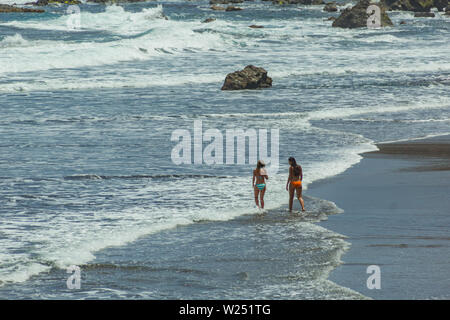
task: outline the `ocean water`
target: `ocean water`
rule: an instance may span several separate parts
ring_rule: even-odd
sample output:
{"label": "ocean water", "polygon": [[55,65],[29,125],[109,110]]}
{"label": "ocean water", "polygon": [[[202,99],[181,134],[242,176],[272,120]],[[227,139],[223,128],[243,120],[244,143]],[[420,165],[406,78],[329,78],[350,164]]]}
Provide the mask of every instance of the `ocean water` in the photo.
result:
{"label": "ocean water", "polygon": [[[289,216],[285,213],[287,158],[294,155],[303,167],[306,192],[309,183],[335,176],[360,161],[360,153],[377,149],[374,143],[450,133],[450,18],[418,19],[405,12],[388,13],[396,27],[374,30],[365,29],[347,30],[333,28],[321,6],[279,6],[260,1],[245,2],[239,12],[210,11],[208,1],[165,1],[108,6],[81,4],[80,29],[68,29],[66,7],[53,7],[43,14],[1,14],[0,19],[0,287],[0,298],[248,298],[363,298],[360,294],[327,281],[327,276],[351,244],[343,236],[318,226],[314,223],[342,211],[326,199],[307,198],[308,216]],[[230,128],[279,130],[279,170],[270,177],[265,202],[269,212],[262,216],[255,215],[251,183],[252,164],[237,165],[175,164],[170,156],[175,144],[170,138],[175,129],[194,130],[194,121],[202,121],[203,130],[216,129],[223,133]],[[264,67],[273,79],[273,87],[265,90],[229,92],[219,90],[226,74],[250,64]],[[77,292],[65,289],[66,267],[76,265],[90,274],[88,286]],[[201,258],[188,254],[188,248],[196,248],[211,259],[196,267]],[[217,251],[241,257],[237,265],[225,263]],[[189,285],[177,278],[182,269],[198,278]],[[144,271],[133,279],[126,278],[137,269]],[[114,270],[106,282],[103,270]],[[200,22],[209,16],[217,19],[211,23]],[[265,25],[263,29],[247,28],[252,24]]]}

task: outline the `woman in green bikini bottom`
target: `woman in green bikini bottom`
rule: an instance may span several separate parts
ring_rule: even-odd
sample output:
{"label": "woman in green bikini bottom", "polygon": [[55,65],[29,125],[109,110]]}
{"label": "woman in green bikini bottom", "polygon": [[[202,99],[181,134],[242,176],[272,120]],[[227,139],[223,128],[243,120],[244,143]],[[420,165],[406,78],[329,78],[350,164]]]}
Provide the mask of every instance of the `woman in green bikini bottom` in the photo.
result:
{"label": "woman in green bikini bottom", "polygon": [[[252,183],[254,190],[254,194],[256,206],[261,209],[264,209],[264,196],[266,189],[266,181],[264,180],[268,180],[268,176],[266,170],[264,169],[265,165],[265,163],[261,160],[260,159],[257,163],[257,167],[256,168],[253,172],[253,178]],[[258,199],[258,195],[260,200],[260,205]]]}

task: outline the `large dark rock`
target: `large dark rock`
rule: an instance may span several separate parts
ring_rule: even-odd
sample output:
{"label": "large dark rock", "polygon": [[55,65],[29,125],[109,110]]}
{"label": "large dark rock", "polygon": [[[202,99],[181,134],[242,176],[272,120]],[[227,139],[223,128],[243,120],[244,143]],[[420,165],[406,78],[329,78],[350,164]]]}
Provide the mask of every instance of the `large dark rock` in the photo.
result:
{"label": "large dark rock", "polygon": [[437,8],[440,11],[445,11],[445,8],[449,5],[449,1],[447,0],[434,0],[433,6]]}
{"label": "large dark rock", "polygon": [[37,9],[23,8],[4,4],[0,4],[0,13],[25,13],[41,13],[45,12],[45,11],[41,9]]}
{"label": "large dark rock", "polygon": [[282,5],[289,4],[293,4],[310,5],[319,5],[324,4],[324,1],[322,0],[271,0],[274,4],[278,4]]}
{"label": "large dark rock", "polygon": [[221,90],[235,90],[250,89],[267,88],[272,86],[272,79],[267,76],[267,72],[264,68],[256,67],[252,65],[248,65],[242,70],[231,73],[227,75]]}
{"label": "large dark rock", "polygon": [[204,20],[203,19],[202,23],[208,23],[212,22],[216,20],[215,18],[208,18]]}
{"label": "large dark rock", "polygon": [[[38,1],[34,2],[25,3],[25,5],[46,6],[48,6],[53,4],[74,5],[78,5],[83,3],[79,0],[36,0]],[[119,3],[136,2],[140,2],[149,1],[147,0],[87,0],[87,2],[91,2],[99,4],[105,4],[105,5],[113,3]]]}
{"label": "large dark rock", "polygon": [[220,6],[214,5],[213,4],[210,8],[211,10],[220,11],[225,11],[225,8]]}
{"label": "large dark rock", "polygon": [[242,3],[245,1],[243,0],[210,0],[209,4],[223,4],[238,3]]}
{"label": "large dark rock", "polygon": [[107,4],[114,3],[118,3],[135,2],[145,2],[149,0],[87,0],[88,2],[101,3]]}
{"label": "large dark rock", "polygon": [[83,2],[76,0],[38,0],[35,2],[26,3],[26,5],[45,6],[51,5],[53,4],[57,4],[76,5],[80,4]]}
{"label": "large dark rock", "polygon": [[239,11],[243,10],[242,8],[233,6],[227,6],[225,9],[225,11]]}
{"label": "large dark rock", "polygon": [[360,0],[356,5],[351,8],[348,8],[342,11],[341,15],[334,21],[332,25],[333,27],[348,28],[360,28],[367,27],[367,20],[370,15],[366,11],[368,7],[372,4],[378,5],[380,7],[381,15],[381,27],[392,26],[393,24],[386,12],[384,6],[378,3],[373,3],[369,0]]}
{"label": "large dark rock", "polygon": [[324,6],[323,11],[330,12],[337,12],[338,10],[336,3],[337,2],[331,2],[329,3],[328,3]]}
{"label": "large dark rock", "polygon": [[412,11],[415,12],[429,12],[432,7],[436,7],[439,11],[443,11],[446,6],[448,6],[448,0],[382,0],[382,2],[388,10]]}
{"label": "large dark rock", "polygon": [[434,18],[435,16],[436,15],[432,12],[419,12],[415,13],[414,17],[429,17]]}

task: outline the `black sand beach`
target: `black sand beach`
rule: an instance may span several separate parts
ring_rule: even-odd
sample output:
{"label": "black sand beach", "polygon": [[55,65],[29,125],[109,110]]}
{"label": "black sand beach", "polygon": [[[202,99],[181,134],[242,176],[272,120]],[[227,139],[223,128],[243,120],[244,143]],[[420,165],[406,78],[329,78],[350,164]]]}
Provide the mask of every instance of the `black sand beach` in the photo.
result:
{"label": "black sand beach", "polygon": [[[450,237],[448,230],[450,223],[450,136],[441,136],[427,139],[378,145],[380,151],[363,154],[364,158],[361,162],[337,177],[311,185],[306,194],[332,200],[346,212],[332,216],[320,225],[347,236],[352,248],[341,258],[345,262],[332,272],[329,279],[343,286],[348,287],[376,299],[450,299],[450,277],[448,273],[448,266],[450,262]],[[381,270],[381,289],[368,290],[366,283],[368,276],[365,271],[369,265],[378,265]]]}

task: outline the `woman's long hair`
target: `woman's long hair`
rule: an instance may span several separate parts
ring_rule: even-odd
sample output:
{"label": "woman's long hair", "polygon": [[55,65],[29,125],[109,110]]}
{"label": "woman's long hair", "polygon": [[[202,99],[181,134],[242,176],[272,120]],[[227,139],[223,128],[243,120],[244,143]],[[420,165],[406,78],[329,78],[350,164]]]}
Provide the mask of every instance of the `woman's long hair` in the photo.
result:
{"label": "woman's long hair", "polygon": [[258,160],[257,164],[257,168],[258,170],[265,167],[265,163],[261,160]]}
{"label": "woman's long hair", "polygon": [[288,160],[291,164],[291,165],[293,168],[293,172],[295,176],[299,176],[300,174],[300,169],[294,157],[290,157]]}

